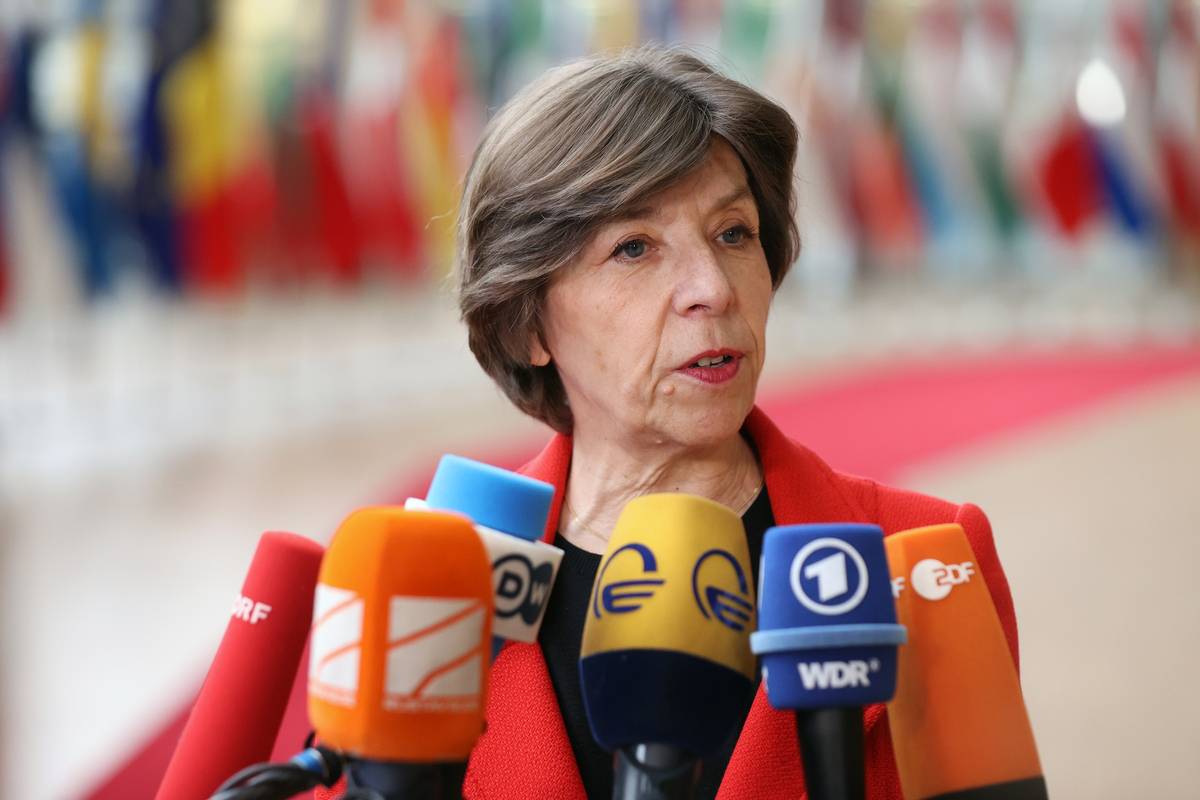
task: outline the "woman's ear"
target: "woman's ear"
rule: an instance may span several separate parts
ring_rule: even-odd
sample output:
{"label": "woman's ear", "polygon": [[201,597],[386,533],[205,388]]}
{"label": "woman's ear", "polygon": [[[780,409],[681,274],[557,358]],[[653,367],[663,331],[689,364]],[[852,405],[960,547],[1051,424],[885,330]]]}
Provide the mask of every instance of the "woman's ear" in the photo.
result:
{"label": "woman's ear", "polygon": [[531,365],[537,367],[543,367],[548,365],[551,360],[551,356],[548,350],[543,343],[540,333],[534,331],[530,336],[529,352]]}

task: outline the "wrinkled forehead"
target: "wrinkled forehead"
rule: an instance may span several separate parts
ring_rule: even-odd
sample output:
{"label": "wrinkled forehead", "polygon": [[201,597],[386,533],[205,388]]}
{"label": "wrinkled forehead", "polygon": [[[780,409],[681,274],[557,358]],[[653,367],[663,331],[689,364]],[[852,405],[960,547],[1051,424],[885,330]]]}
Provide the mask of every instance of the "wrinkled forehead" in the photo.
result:
{"label": "wrinkled forehead", "polygon": [[664,222],[672,209],[682,205],[692,205],[705,214],[744,202],[756,205],[744,165],[731,146],[721,137],[713,135],[704,158],[688,172],[678,177],[675,182],[663,188],[640,202],[632,202],[602,221],[604,226],[638,220]]}

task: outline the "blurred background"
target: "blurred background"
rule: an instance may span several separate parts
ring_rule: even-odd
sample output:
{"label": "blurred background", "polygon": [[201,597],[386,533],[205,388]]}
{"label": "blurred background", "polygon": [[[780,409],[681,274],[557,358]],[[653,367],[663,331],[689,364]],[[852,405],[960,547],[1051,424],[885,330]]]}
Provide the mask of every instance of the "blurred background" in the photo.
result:
{"label": "blurred background", "polygon": [[563,61],[648,40],[683,43],[787,107],[803,132],[797,179],[803,251],[773,307],[763,403],[783,427],[841,469],[980,505],[990,514],[1022,623],[1023,679],[1051,790],[1056,797],[1188,797],[1200,779],[1200,721],[1177,702],[1200,652],[1200,598],[1185,586],[1200,548],[1200,2],[1189,0],[252,0],[0,0],[0,721],[0,797],[150,798],[214,650],[259,533],[284,528],[324,541],[353,506],[419,494],[439,453],[453,451],[514,467],[546,440],[546,430],[513,411],[472,361],[447,287],[459,183],[488,115],[538,73]]}

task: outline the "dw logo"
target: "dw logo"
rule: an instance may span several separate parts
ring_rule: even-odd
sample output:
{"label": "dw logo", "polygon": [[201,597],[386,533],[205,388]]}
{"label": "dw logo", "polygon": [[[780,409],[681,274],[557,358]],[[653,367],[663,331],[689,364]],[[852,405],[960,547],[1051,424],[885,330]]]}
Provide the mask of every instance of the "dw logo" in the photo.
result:
{"label": "dw logo", "polygon": [[[715,548],[707,551],[697,561],[692,573],[692,589],[698,607],[706,619],[714,618],[722,624],[738,632],[743,631],[750,620],[753,604],[749,596],[749,586],[744,570],[736,558],[725,550]],[[713,578],[724,577],[726,585],[730,585],[730,572],[718,566],[706,570],[705,581],[701,581],[701,569],[706,564],[728,564],[732,569],[732,576],[736,581],[736,594],[722,587]],[[705,588],[701,592],[702,582]]]}
{"label": "dw logo", "polygon": [[796,598],[805,608],[817,614],[832,616],[843,614],[856,608],[867,594],[868,574],[863,557],[850,545],[839,539],[824,537],[807,542],[796,554],[790,566],[790,583]]}
{"label": "dw logo", "polygon": [[492,566],[495,603],[495,613],[498,618],[510,618],[519,615],[525,624],[532,625],[537,621],[547,600],[554,572],[552,564],[544,563],[536,566],[526,557],[518,553],[511,553],[496,560]]}
{"label": "dw logo", "polygon": [[601,605],[607,613],[628,613],[641,609],[643,601],[653,596],[655,587],[661,586],[665,580],[658,578],[643,578],[615,581],[605,584],[605,575],[619,555],[627,551],[637,554],[640,558],[641,574],[652,574],[657,572],[657,561],[652,551],[645,545],[638,543],[629,543],[615,550],[601,567],[596,580],[596,589],[593,600],[593,611],[597,619],[601,617]]}

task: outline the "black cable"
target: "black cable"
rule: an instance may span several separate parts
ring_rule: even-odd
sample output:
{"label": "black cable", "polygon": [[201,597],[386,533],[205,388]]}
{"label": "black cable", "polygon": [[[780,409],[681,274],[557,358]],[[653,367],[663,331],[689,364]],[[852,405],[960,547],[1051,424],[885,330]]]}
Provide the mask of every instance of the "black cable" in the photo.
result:
{"label": "black cable", "polygon": [[221,784],[218,788],[217,793],[229,790],[251,782],[256,777],[265,773],[279,770],[283,765],[275,763],[259,763],[246,767],[238,772]]}
{"label": "black cable", "polygon": [[264,764],[242,771],[237,777],[241,779],[237,785],[224,785],[210,800],[284,800],[314,787],[321,781],[318,776],[296,765],[288,764]]}
{"label": "black cable", "polygon": [[209,800],[285,800],[320,785],[331,787],[341,778],[343,763],[340,754],[326,747],[318,746],[303,751],[287,763],[261,763],[246,767],[224,782]]}

